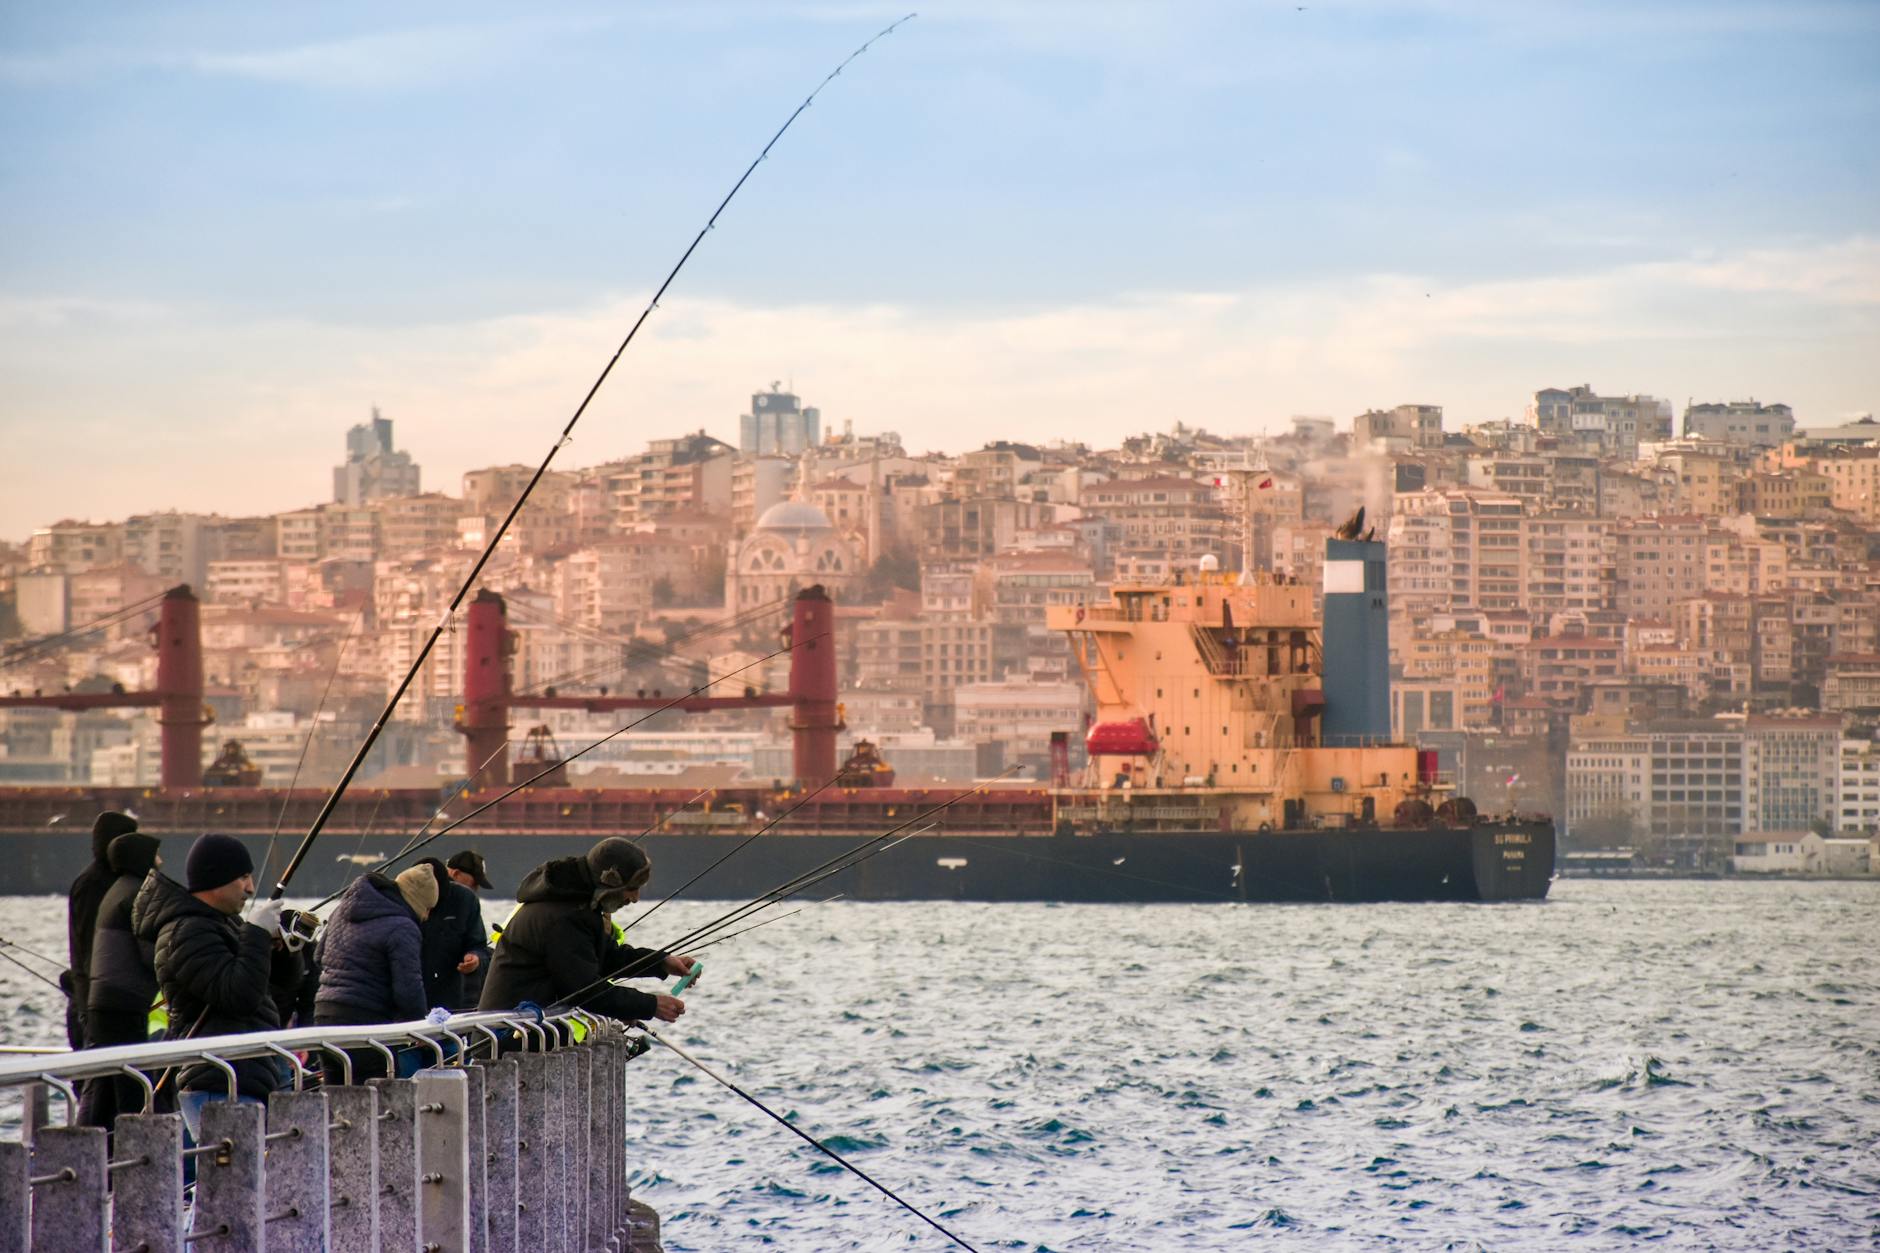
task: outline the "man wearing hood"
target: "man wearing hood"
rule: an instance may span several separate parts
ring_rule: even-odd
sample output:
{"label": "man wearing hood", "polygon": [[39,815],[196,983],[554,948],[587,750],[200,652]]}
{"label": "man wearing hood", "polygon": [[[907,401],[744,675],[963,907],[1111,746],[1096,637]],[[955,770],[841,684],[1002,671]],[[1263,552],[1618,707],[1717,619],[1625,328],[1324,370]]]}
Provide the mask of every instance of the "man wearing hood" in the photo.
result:
{"label": "man wearing hood", "polygon": [[116,811],[107,811],[97,816],[92,829],[92,859],[72,883],[68,893],[68,956],[71,985],[68,995],[67,1032],[70,1046],[75,1049],[86,1047],[85,1016],[89,998],[89,975],[93,935],[101,902],[117,877],[108,863],[108,851],[113,839],[138,830],[137,819]]}
{"label": "man wearing hood", "polygon": [[632,947],[616,941],[608,915],[637,899],[650,878],[651,864],[643,849],[617,836],[597,843],[585,857],[558,858],[545,863],[526,876],[516,894],[521,907],[510,917],[497,944],[479,1005],[483,1010],[510,1009],[526,1001],[545,1007],[569,1004],[618,1019],[674,1021],[686,1008],[679,998],[613,985],[608,976],[667,976],[687,973],[694,963],[688,956]]}
{"label": "man wearing hood", "polygon": [[[106,861],[117,877],[99,901],[88,963],[88,994],[84,1018],[87,1048],[142,1043],[148,1039],[148,1018],[158,990],[154,966],[154,945],[135,936],[131,920],[133,902],[147,875],[161,863],[158,838],[133,831],[110,840]],[[128,1076],[89,1081],[81,1111],[82,1121],[89,1125],[112,1127],[119,1112],[142,1108],[141,1085]]]}
{"label": "man wearing hood", "polygon": [[[211,833],[198,838],[187,853],[184,884],[155,871],[140,886],[131,911],[135,936],[154,947],[155,975],[169,1010],[169,1039],[182,1039],[273,1030],[281,1025],[270,990],[274,939],[281,933],[282,901],[263,901],[244,922],[240,912],[255,889],[252,858],[244,845],[232,836]],[[202,1105],[226,1092],[224,1072],[207,1062],[185,1068],[180,1082],[185,1118],[193,1123]],[[287,1082],[281,1062],[269,1057],[234,1062],[240,1096],[260,1101]]]}
{"label": "man wearing hood", "polygon": [[[390,879],[374,872],[351,883],[322,931],[316,953],[321,978],[315,998],[314,1022],[320,1025],[372,1024],[418,1020],[428,1012],[422,966],[421,924],[437,903],[436,879],[428,867],[415,866]],[[376,1050],[349,1051],[355,1085],[385,1074],[383,1055]],[[341,1083],[337,1058],[323,1057],[328,1083]]]}

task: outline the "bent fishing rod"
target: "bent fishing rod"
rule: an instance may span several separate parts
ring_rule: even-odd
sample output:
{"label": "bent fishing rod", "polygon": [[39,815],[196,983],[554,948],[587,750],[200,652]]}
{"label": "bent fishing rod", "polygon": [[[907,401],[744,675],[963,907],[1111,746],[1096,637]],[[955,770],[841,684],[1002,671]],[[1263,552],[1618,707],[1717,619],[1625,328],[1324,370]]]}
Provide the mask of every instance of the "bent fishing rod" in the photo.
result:
{"label": "bent fishing rod", "polygon": [[384,706],[308,830],[271,893],[270,899],[282,899],[290,882],[335,810],[404,696],[531,495],[550,468],[557,453],[571,441],[574,430],[614,368],[707,235],[716,228],[718,220],[777,143],[820,94],[852,62],[915,15],[911,13],[882,29],[852,52],[805,97],[743,171],[665,276],[574,410],[502,521],[495,529]]}
{"label": "bent fishing rod", "polygon": [[[496,796],[448,823],[427,837],[412,843],[365,871],[366,874],[377,873],[439,839],[576,760],[656,717],[699,695],[714,686],[790,652],[798,647],[827,637],[825,633],[802,641],[795,641],[765,656],[709,680],[697,687],[675,697],[654,709],[575,751],[526,779],[512,785]],[[345,888],[328,895],[311,908],[317,910],[337,899]]]}
{"label": "bent fishing rod", "polygon": [[642,1032],[650,1039],[673,1052],[704,1074],[831,1159],[961,1248],[977,1253],[974,1247],[948,1228],[913,1205],[850,1161],[773,1110],[762,1101],[685,1050],[649,1028],[641,1027]]}

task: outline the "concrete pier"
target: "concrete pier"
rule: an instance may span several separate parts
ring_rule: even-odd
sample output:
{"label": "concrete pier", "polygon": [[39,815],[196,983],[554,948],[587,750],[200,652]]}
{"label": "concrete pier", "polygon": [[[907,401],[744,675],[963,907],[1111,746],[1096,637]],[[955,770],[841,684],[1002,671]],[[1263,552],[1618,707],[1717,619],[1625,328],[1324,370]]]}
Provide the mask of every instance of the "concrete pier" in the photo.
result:
{"label": "concrete pier", "polygon": [[[658,1216],[630,1196],[624,1126],[629,1100],[627,1064],[644,1046],[619,1024],[578,1014],[545,1020],[479,1013],[436,1024],[306,1030],[0,1060],[0,1086],[24,1096],[24,1138],[0,1144],[0,1249],[230,1253],[391,1250],[401,1253],[658,1253]],[[395,1049],[425,1043],[429,1065],[408,1077],[324,1086],[296,1060],[294,1088],[273,1093],[267,1103],[216,1101],[203,1108],[199,1141],[189,1148],[181,1114],[146,1112],[119,1117],[110,1147],[103,1129],[70,1126],[76,1085],[130,1066],[152,1075],[181,1060],[307,1055],[364,1045]],[[185,1161],[194,1161],[194,1188],[185,1190]]]}

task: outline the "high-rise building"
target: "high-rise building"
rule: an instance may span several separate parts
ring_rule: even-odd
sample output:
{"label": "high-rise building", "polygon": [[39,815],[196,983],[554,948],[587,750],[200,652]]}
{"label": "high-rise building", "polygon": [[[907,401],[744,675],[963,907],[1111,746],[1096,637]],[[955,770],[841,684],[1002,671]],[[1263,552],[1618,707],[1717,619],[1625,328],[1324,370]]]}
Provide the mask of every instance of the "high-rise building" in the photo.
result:
{"label": "high-rise building", "polygon": [[795,455],[815,445],[820,441],[820,411],[815,408],[804,408],[796,394],[782,391],[779,383],[773,383],[769,391],[753,394],[750,412],[740,417],[740,435],[739,450],[746,455],[773,454]]}
{"label": "high-rise building", "polygon": [[370,421],[350,427],[346,437],[347,462],[334,468],[334,503],[356,506],[389,497],[415,495],[420,491],[420,468],[406,452],[396,450],[393,445],[393,423],[374,408]]}

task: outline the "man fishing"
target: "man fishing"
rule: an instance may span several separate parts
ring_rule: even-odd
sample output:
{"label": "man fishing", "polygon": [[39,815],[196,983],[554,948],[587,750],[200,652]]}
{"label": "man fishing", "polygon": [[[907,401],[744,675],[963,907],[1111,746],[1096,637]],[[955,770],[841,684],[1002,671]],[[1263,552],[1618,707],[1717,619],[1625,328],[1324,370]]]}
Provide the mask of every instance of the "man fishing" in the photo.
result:
{"label": "man fishing", "polygon": [[115,811],[105,811],[98,816],[92,827],[92,859],[76,878],[68,892],[68,934],[69,978],[67,1025],[68,1040],[73,1049],[87,1047],[85,1021],[89,998],[89,977],[93,936],[100,907],[104,897],[118,877],[108,862],[108,848],[117,837],[138,831],[135,817]]}
{"label": "man fishing", "polygon": [[[282,901],[263,902],[244,920],[241,912],[254,891],[254,864],[245,846],[232,836],[212,833],[198,838],[187,853],[184,884],[156,870],[143,881],[132,906],[132,927],[138,939],[154,946],[154,972],[169,1010],[171,1038],[206,1037],[277,1029],[281,1023],[270,992],[274,940],[281,932]],[[202,1105],[225,1092],[223,1073],[207,1062],[187,1067],[181,1077],[182,1111],[193,1136]],[[261,1101],[288,1081],[280,1062],[267,1057],[234,1061],[240,1098]]]}
{"label": "man fishing", "polygon": [[482,1010],[509,1009],[527,1001],[543,1007],[568,1002],[595,1013],[629,1021],[675,1021],[686,1009],[678,997],[614,985],[606,977],[614,974],[685,975],[695,963],[689,956],[636,948],[616,941],[608,915],[638,899],[652,872],[646,853],[627,839],[614,837],[599,841],[584,857],[555,858],[529,872],[516,893],[520,906],[503,929],[480,1000]]}

